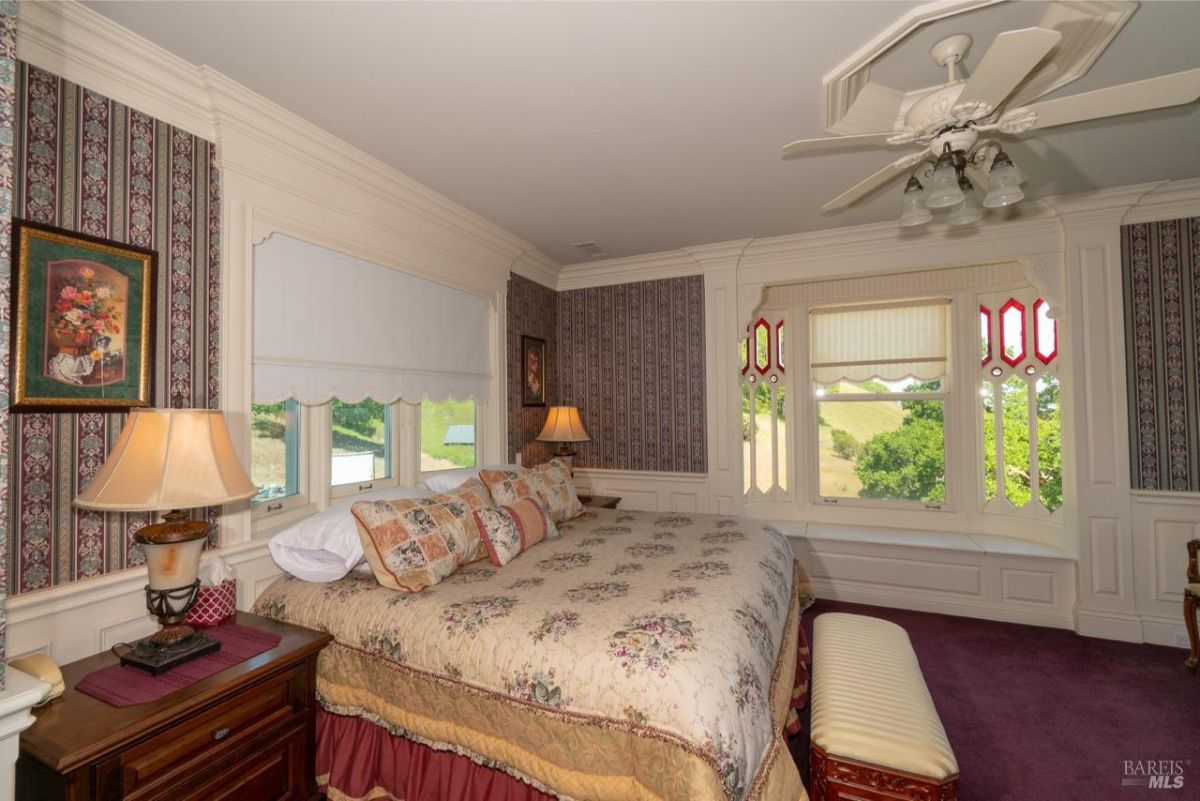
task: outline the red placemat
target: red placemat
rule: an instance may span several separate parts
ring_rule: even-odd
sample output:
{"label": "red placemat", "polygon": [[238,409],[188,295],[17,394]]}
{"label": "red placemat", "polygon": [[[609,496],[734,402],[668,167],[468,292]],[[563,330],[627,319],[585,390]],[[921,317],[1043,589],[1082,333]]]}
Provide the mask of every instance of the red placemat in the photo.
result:
{"label": "red placemat", "polygon": [[119,665],[110,666],[90,673],[76,685],[75,689],[117,707],[125,707],[152,701],[275,647],[282,640],[279,635],[246,625],[228,624],[207,629],[204,633],[222,643],[219,651],[195,659],[156,677],[136,668]]}

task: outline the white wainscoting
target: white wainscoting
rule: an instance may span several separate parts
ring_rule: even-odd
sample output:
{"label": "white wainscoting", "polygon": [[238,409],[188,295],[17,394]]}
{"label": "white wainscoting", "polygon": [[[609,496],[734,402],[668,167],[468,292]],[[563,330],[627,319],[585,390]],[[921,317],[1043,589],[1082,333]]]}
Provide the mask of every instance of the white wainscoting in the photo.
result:
{"label": "white wainscoting", "polygon": [[[647,511],[733,514],[732,502],[715,501],[711,499],[708,476],[704,474],[588,469],[581,468],[574,471],[576,486],[581,494],[621,497],[620,508]],[[731,508],[711,508],[714,506],[728,506]]]}
{"label": "white wainscoting", "polygon": [[1074,629],[1076,562],[1071,556],[1054,554],[1043,546],[989,538],[982,539],[942,533],[925,535],[926,546],[914,543],[923,537],[920,533],[896,531],[896,542],[888,543],[888,532],[874,531],[859,539],[847,527],[840,530],[795,522],[778,525],[790,538],[794,551],[811,578],[816,596],[828,599],[1067,629]]}
{"label": "white wainscoting", "polygon": [[1188,493],[1134,492],[1132,513],[1135,596],[1143,641],[1167,646],[1183,646],[1187,643],[1182,610],[1187,561],[1186,544],[1190,539],[1200,539],[1200,494]]}
{"label": "white wainscoting", "polygon": [[[115,644],[139,638],[153,632],[158,626],[146,610],[144,588],[147,576],[143,567],[95,578],[76,582],[47,590],[11,597],[7,601],[7,657],[13,658],[33,653],[44,653],[62,665],[108,649]],[[219,554],[234,566],[238,580],[238,609],[248,610],[258,596],[281,571],[270,558],[264,540],[220,549]]]}

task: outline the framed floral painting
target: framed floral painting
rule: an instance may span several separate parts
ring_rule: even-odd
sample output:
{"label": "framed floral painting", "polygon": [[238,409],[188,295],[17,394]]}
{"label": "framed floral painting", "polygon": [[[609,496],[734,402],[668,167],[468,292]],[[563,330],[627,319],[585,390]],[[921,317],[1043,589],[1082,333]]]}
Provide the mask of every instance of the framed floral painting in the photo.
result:
{"label": "framed floral painting", "polygon": [[157,255],[154,251],[27,221],[13,219],[12,400],[11,411],[118,411],[153,405],[154,321]]}

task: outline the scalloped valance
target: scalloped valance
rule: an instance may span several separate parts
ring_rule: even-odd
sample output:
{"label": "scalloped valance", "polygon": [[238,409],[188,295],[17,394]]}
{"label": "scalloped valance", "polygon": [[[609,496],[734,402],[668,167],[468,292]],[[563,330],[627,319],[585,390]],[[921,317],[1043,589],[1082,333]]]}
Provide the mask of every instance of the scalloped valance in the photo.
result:
{"label": "scalloped valance", "polygon": [[254,249],[253,276],[253,401],[263,404],[294,397],[304,404],[322,404],[335,397],[348,403],[370,398],[380,402],[458,399],[487,400],[490,383],[489,303],[485,298],[276,233]]}

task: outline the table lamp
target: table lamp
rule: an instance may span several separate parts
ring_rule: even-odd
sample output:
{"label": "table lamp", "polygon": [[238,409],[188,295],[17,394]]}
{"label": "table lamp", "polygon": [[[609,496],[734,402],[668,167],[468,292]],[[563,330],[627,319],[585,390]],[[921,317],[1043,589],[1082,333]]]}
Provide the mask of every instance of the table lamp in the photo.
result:
{"label": "table lamp", "polygon": [[590,437],[583,426],[578,408],[569,406],[555,406],[550,408],[545,425],[536,439],[540,441],[559,442],[559,447],[554,456],[566,462],[569,467],[573,466],[573,462],[576,452],[570,448],[569,443],[591,441]]}
{"label": "table lamp", "polygon": [[120,657],[122,663],[156,674],[220,648],[218,641],[198,633],[183,621],[196,600],[200,585],[198,574],[200,556],[211,526],[207,521],[188,519],[186,509],[214,506],[252,498],[258,491],[237,458],[221,411],[201,409],[134,409],[101,470],[75,500],[75,506],[106,511],[170,511],[163,514],[163,522],[144,526],[134,536],[144,548],[150,583],[146,586],[147,608],[163,627],[156,633],[135,643]]}

